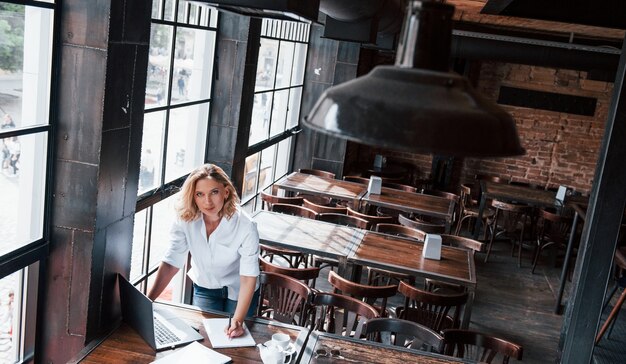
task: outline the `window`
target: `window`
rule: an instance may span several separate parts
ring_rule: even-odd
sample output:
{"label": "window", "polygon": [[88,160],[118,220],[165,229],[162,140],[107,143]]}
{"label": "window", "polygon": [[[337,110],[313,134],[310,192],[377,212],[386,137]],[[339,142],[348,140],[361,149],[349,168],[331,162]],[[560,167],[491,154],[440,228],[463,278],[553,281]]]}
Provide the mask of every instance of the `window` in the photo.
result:
{"label": "window", "polygon": [[267,19],[263,19],[255,88],[254,102],[250,130],[248,154],[245,164],[244,179],[242,190],[242,201],[247,210],[252,211],[258,206],[257,199],[259,193],[288,172],[293,137],[299,126],[299,118],[310,25],[303,23]]}
{"label": "window", "polygon": [[[212,83],[217,20],[217,11],[209,7],[181,0],[153,0],[152,20],[145,100],[145,109],[137,208],[135,219],[130,278],[134,283],[141,282],[144,290],[149,276],[155,272],[167,248],[169,228],[174,217],[173,198],[168,198],[177,191],[187,174],[194,168],[204,162]],[[185,275],[179,274],[178,279],[174,278],[161,298],[177,298]]]}
{"label": "window", "polygon": [[54,11],[56,6],[53,1],[14,1],[0,3],[0,191],[0,249],[0,362],[12,363],[33,359],[38,283],[38,262],[47,255],[49,236],[48,229],[49,217],[46,213],[52,157],[50,138],[52,131],[51,93],[53,58]]}

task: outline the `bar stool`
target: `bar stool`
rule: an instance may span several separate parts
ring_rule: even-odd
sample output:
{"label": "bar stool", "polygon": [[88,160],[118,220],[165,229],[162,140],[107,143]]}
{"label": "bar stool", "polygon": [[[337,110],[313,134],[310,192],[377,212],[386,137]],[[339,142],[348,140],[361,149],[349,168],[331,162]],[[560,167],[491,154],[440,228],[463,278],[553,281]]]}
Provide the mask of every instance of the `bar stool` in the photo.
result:
{"label": "bar stool", "polygon": [[[521,267],[521,257],[525,226],[532,210],[530,206],[520,204],[503,202],[495,199],[491,201],[491,206],[495,209],[495,213],[493,217],[487,221],[487,229],[491,231],[491,236],[489,242],[485,259],[485,263],[487,262],[492,248],[493,242],[497,236],[508,236],[512,242],[512,256],[514,252],[516,241],[519,245],[518,260],[518,267]],[[516,235],[519,230],[519,237]]]}

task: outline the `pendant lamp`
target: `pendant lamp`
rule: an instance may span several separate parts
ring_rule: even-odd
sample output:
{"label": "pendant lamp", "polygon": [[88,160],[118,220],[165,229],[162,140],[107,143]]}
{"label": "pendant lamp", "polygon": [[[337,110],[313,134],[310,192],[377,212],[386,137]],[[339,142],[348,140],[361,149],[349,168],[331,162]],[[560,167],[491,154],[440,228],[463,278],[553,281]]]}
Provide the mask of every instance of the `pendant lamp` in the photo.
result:
{"label": "pendant lamp", "polygon": [[366,75],[330,88],[325,91],[304,120],[305,126],[317,131],[356,142],[373,146],[416,153],[428,153],[453,156],[489,157],[515,156],[524,154],[512,117],[495,103],[480,96],[463,77],[448,70],[454,6],[441,2],[409,1],[394,66],[378,66]]}

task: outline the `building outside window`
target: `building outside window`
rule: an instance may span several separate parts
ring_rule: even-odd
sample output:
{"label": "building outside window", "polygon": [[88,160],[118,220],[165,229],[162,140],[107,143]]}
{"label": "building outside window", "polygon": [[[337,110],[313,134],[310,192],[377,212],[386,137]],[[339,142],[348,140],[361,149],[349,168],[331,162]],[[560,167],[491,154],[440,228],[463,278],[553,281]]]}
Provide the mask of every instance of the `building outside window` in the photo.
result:
{"label": "building outside window", "polygon": [[[168,246],[169,228],[174,217],[174,198],[168,198],[177,192],[185,177],[193,169],[204,162],[211,94],[218,13],[215,9],[195,3],[181,0],[153,0],[152,19],[145,99],[145,110],[137,206],[135,218],[130,279],[135,283],[139,282],[144,290],[150,285],[149,276],[155,272]],[[160,298],[179,300],[184,276],[180,272]]]}
{"label": "building outside window", "polygon": [[39,261],[45,258],[49,241],[49,217],[46,213],[52,160],[51,139],[53,123],[51,107],[53,54],[54,15],[56,6],[53,0],[45,1],[24,1],[0,2],[0,207],[0,301],[0,363],[12,363],[32,360],[36,327],[36,308],[39,274]]}
{"label": "building outside window", "polygon": [[258,201],[259,192],[267,188],[288,172],[291,159],[291,151],[295,133],[299,130],[299,120],[310,28],[308,24],[296,22],[267,19],[263,19],[255,88],[254,103],[250,128],[248,155],[245,163],[244,180],[242,188],[242,203],[249,212],[261,207]]}

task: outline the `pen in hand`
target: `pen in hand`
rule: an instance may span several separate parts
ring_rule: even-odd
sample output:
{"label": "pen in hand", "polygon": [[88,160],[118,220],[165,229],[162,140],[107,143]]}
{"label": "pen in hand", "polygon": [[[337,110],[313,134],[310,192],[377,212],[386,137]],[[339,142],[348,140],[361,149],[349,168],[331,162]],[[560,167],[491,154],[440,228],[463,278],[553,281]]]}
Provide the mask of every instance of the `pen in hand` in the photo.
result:
{"label": "pen in hand", "polygon": [[230,330],[231,326],[232,314],[229,314],[228,321],[227,335],[230,341],[231,338],[231,335]]}

